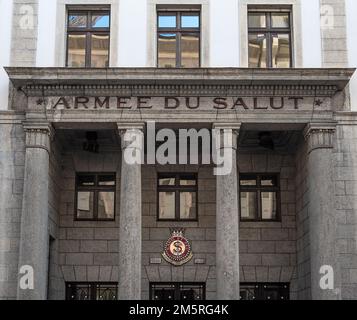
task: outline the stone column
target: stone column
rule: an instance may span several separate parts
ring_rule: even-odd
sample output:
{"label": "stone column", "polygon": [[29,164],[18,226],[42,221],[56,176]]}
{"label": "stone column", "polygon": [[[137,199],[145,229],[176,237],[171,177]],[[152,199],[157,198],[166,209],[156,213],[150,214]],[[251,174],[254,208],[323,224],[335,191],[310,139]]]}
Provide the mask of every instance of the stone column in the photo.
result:
{"label": "stone column", "polygon": [[[306,128],[304,133],[308,146],[308,156],[307,160],[309,200],[308,208],[309,218],[310,248],[311,270],[311,292],[313,300],[333,300],[340,299],[340,273],[337,254],[335,249],[336,241],[336,216],[334,199],[335,199],[333,175],[333,163],[332,158],[333,146],[333,142],[335,131],[335,124],[309,124]],[[322,266],[332,267],[334,278],[334,289],[322,289],[320,285],[321,278],[322,278],[327,269],[322,270]]]}
{"label": "stone column", "polygon": [[[21,222],[21,234],[19,260],[19,272],[24,272],[24,274],[19,274],[19,278],[17,296],[19,300],[45,300],[47,296],[48,262],[48,247],[49,243],[48,222],[48,200],[50,139],[52,132],[52,127],[47,123],[25,123],[24,128],[26,135],[26,149],[25,162],[24,185]],[[33,270],[33,289],[24,289],[23,284],[24,276],[28,278],[31,283],[31,267]],[[23,270],[23,266],[29,266]]]}
{"label": "stone column", "polygon": [[121,138],[122,151],[121,176],[120,217],[119,256],[119,300],[141,300],[141,270],[142,266],[141,262],[142,248],[142,215],[141,166],[140,161],[143,150],[143,125],[139,124],[126,125],[118,124],[118,127]]}
{"label": "stone column", "polygon": [[[217,299],[222,300],[239,300],[240,296],[239,261],[239,218],[238,195],[237,153],[237,147],[240,124],[226,124],[228,125],[216,124],[213,129],[220,129],[220,134],[216,133],[215,138],[220,140],[220,144],[217,149],[217,152],[225,152],[228,156],[227,160],[225,164],[231,165],[231,171],[227,174],[221,175],[217,175],[216,222],[216,265],[217,287]],[[223,138],[223,132],[232,134],[230,139]]]}

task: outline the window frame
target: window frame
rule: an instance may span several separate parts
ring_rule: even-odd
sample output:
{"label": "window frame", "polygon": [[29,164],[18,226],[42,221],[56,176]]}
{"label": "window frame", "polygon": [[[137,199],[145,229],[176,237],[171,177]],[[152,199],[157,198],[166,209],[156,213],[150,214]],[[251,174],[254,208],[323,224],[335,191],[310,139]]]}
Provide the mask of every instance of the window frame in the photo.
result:
{"label": "window frame", "polygon": [[[289,301],[290,299],[290,283],[277,283],[273,282],[269,283],[252,283],[246,282],[248,283],[241,283],[240,286],[240,301],[249,301],[242,298],[241,293],[242,290],[244,290],[244,287],[254,287],[256,297],[258,298],[251,300],[252,301],[273,301],[275,300],[264,299],[264,289],[269,289],[265,287],[273,287],[273,286],[277,287],[277,291],[280,295],[281,301]],[[285,296],[284,300],[281,296]]]}
{"label": "window frame", "polygon": [[[80,8],[77,6],[67,6],[66,15],[66,61],[65,66],[68,68],[77,68],[68,65],[69,51],[69,36],[74,35],[85,34],[86,39],[85,40],[86,43],[85,48],[85,66],[82,68],[108,68],[110,65],[110,55],[111,33],[111,8],[106,6],[100,6],[96,7],[92,6],[83,6]],[[92,35],[96,34],[108,36],[108,65],[104,67],[92,67]],[[86,27],[82,28],[69,27],[69,17],[74,14],[86,14],[87,19],[87,23]],[[92,18],[94,14],[107,14],[109,17],[109,27],[102,28],[96,28],[91,26]]]}
{"label": "window frame", "polygon": [[[266,67],[257,67],[255,68],[268,69],[278,69],[273,67],[272,46],[272,36],[274,33],[283,34],[287,34],[289,37],[289,60],[290,66],[286,70],[294,67],[293,51],[294,47],[293,40],[294,40],[293,33],[293,15],[292,9],[288,8],[256,8],[248,8],[247,24],[248,34],[248,67],[250,58],[249,51],[249,36],[252,34],[264,34],[266,38],[267,46],[266,63]],[[272,14],[276,14],[278,13],[283,13],[288,14],[289,18],[289,28],[272,27]],[[266,20],[266,28],[260,27],[249,27],[249,17],[251,13],[256,13],[265,14]]]}
{"label": "window frame", "polygon": [[[199,203],[198,198],[198,177],[197,173],[159,173],[157,177],[157,222],[198,222],[198,211],[199,213],[198,207]],[[183,192],[192,192],[196,193],[196,201],[195,205],[196,211],[195,218],[191,219],[182,219],[180,213],[180,194]],[[175,192],[175,219],[164,219],[160,218],[160,192]],[[196,182],[195,186],[184,186],[180,185],[180,181],[183,180],[182,177],[193,177],[189,180],[195,180]],[[160,185],[160,179],[164,179],[167,178],[175,178],[175,186],[164,186]]]}
{"label": "window frame", "polygon": [[[98,286],[104,287],[107,286],[115,286],[116,290],[116,294],[115,298],[118,299],[118,283],[116,282],[66,282],[65,285],[65,296],[67,301],[117,301],[115,300],[97,300],[96,298]],[[79,286],[80,285],[84,286],[88,286],[89,290],[90,299],[85,300],[81,300],[71,299],[72,294],[71,290],[73,290],[74,289],[69,287],[74,286],[72,287]]]}
{"label": "window frame", "polygon": [[[239,185],[239,216],[240,222],[281,222],[281,200],[280,177],[280,173],[241,173],[239,176],[238,187]],[[246,219],[242,218],[242,207],[241,194],[244,192],[256,192],[256,197],[255,202],[257,210],[257,215],[255,219]],[[276,219],[262,219],[262,200],[261,193],[264,192],[276,192]],[[260,181],[264,178],[273,177],[276,179],[276,186],[262,186]],[[241,180],[251,180],[248,178],[255,178],[257,183],[255,186],[241,186]]]}
{"label": "window frame", "polygon": [[[158,68],[165,69],[165,67],[159,67],[159,39],[160,34],[165,33],[176,33],[176,64],[174,68],[183,69],[190,69],[182,66],[181,47],[181,40],[182,34],[193,34],[198,35],[199,39],[199,48],[198,52],[199,54],[198,65],[197,69],[201,67],[202,56],[201,52],[202,48],[202,41],[201,37],[202,33],[201,31],[202,27],[202,14],[201,9],[196,8],[186,9],[171,9],[157,8],[156,13],[156,67]],[[199,19],[199,24],[198,28],[181,28],[181,19],[182,15],[190,15],[194,16],[198,15]],[[172,16],[176,14],[176,28],[159,28],[159,20],[160,16]]]}
{"label": "window frame", "polygon": [[[75,192],[74,215],[74,221],[116,221],[116,195],[117,181],[117,177],[116,173],[109,172],[91,173],[77,172],[75,180]],[[99,201],[98,196],[99,192],[114,192],[114,213],[113,218],[109,219],[98,218],[98,203]],[[93,218],[78,218],[78,192],[82,191],[87,192],[94,192],[93,207]],[[94,176],[95,186],[78,186],[78,178],[81,176]],[[114,180],[115,184],[112,186],[99,186],[98,183],[99,176],[114,176]]]}
{"label": "window frame", "polygon": [[[200,300],[193,300],[196,301],[205,301],[206,299],[206,283],[204,282],[150,282],[149,285],[149,300],[152,301],[158,301],[160,300],[155,300],[153,296],[153,291],[155,290],[155,286],[167,286],[167,287],[171,286],[173,291],[174,291],[174,299],[170,300],[171,301],[185,301],[185,300],[180,300],[180,296],[179,295],[181,292],[180,288],[181,286],[194,287],[200,287],[200,288],[202,295],[202,299]],[[186,301],[190,301],[191,300],[187,300]]]}

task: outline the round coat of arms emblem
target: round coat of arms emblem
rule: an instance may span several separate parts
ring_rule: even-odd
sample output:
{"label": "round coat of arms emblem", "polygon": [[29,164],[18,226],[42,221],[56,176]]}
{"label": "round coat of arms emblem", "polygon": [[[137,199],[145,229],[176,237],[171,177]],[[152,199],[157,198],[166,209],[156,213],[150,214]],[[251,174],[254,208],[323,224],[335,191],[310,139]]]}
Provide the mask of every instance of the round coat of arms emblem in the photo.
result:
{"label": "round coat of arms emblem", "polygon": [[164,247],[164,251],[162,254],[163,258],[168,262],[176,266],[180,266],[187,263],[191,260],[193,256],[190,243],[185,236],[184,238],[183,230],[174,230],[171,237],[169,238]]}

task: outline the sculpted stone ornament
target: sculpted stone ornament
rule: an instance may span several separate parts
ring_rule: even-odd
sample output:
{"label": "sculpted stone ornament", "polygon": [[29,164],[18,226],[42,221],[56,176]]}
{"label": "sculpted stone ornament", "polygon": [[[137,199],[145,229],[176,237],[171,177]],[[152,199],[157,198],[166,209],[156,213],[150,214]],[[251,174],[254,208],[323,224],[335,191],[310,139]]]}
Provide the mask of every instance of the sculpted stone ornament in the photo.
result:
{"label": "sculpted stone ornament", "polygon": [[166,243],[164,247],[164,252],[161,254],[166,261],[175,266],[181,266],[187,263],[191,260],[193,256],[190,243],[184,235],[184,229],[175,229],[177,230],[172,230],[172,234]]}

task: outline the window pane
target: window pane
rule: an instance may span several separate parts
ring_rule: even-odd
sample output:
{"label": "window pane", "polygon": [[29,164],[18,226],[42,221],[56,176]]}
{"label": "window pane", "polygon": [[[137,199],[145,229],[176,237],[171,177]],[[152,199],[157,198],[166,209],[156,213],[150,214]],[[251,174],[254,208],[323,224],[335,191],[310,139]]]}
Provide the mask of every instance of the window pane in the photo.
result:
{"label": "window pane", "polygon": [[159,179],[159,185],[162,186],[175,186],[175,178],[163,178]]}
{"label": "window pane", "polygon": [[117,286],[115,285],[97,285],[96,294],[96,300],[103,301],[113,301],[117,300]]}
{"label": "window pane", "polygon": [[181,59],[182,67],[187,68],[195,68],[199,67],[199,51],[200,47],[199,40],[199,35],[197,34],[183,34],[181,37]]}
{"label": "window pane", "polygon": [[159,67],[166,68],[175,68],[176,66],[176,34],[159,34],[158,45],[158,63]]}
{"label": "window pane", "polygon": [[196,186],[197,182],[196,183],[196,179],[193,179],[185,178],[180,180],[180,185],[183,186]]}
{"label": "window pane", "polygon": [[252,220],[257,219],[257,193],[255,192],[241,192],[241,218],[244,220]]}
{"label": "window pane", "polygon": [[93,67],[104,68],[109,66],[109,35],[104,35],[94,34],[92,35],[91,48],[91,67]]}
{"label": "window pane", "polygon": [[256,186],[256,184],[257,186],[256,179],[252,179],[244,178],[240,180],[240,185],[243,186]]}
{"label": "window pane", "polygon": [[80,186],[94,186],[95,184],[95,176],[91,175],[79,175],[77,178],[77,185]]}
{"label": "window pane", "polygon": [[93,207],[94,193],[92,192],[86,192],[80,191],[78,192],[77,193],[77,218],[80,219],[93,219],[94,215],[93,214]]}
{"label": "window pane", "polygon": [[175,219],[175,193],[173,192],[160,192],[159,195],[159,218],[162,219]]}
{"label": "window pane", "polygon": [[160,15],[159,18],[159,28],[176,28],[177,23],[176,19],[176,15],[168,16],[170,15]]}
{"label": "window pane", "polygon": [[273,34],[272,37],[272,66],[276,68],[289,68],[290,66],[290,38],[289,34]]}
{"label": "window pane", "polygon": [[266,28],[266,14],[264,13],[249,13],[248,18],[248,24],[249,28]]}
{"label": "window pane", "polygon": [[181,20],[181,27],[184,28],[199,28],[200,24],[199,20],[200,20],[198,15],[182,15]]}
{"label": "window pane", "polygon": [[115,180],[115,175],[101,175],[103,176],[99,176],[98,182],[99,186],[115,186],[116,178]]}
{"label": "window pane", "polygon": [[263,192],[261,193],[262,213],[262,219],[265,220],[275,220],[277,217],[277,209],[276,211],[277,205],[277,197],[276,192]]}
{"label": "window pane", "polygon": [[81,13],[83,14],[69,14],[68,19],[68,26],[72,28],[83,28],[87,27],[87,14],[85,13]]}
{"label": "window pane", "polygon": [[288,28],[290,27],[289,14],[287,13],[272,13],[272,27],[275,28]]}
{"label": "window pane", "polygon": [[267,63],[267,46],[266,35],[264,34],[249,34],[249,67],[252,68],[266,68],[267,66],[266,61]]}
{"label": "window pane", "polygon": [[68,292],[69,290],[68,296],[69,294],[68,299],[71,300],[91,300],[91,288],[90,284],[71,284],[69,285],[68,286]]}
{"label": "window pane", "polygon": [[195,219],[196,217],[196,193],[194,192],[181,192],[180,195],[180,218],[183,219]]}
{"label": "window pane", "polygon": [[86,35],[84,34],[69,34],[68,37],[68,66],[71,67],[85,67],[86,44]]}
{"label": "window pane", "polygon": [[98,195],[98,219],[114,219],[114,215],[115,215],[114,211],[115,203],[115,193],[113,192],[99,192]]}
{"label": "window pane", "polygon": [[261,186],[277,186],[277,182],[276,177],[263,177],[261,180]]}
{"label": "window pane", "polygon": [[109,28],[110,24],[110,21],[109,14],[96,14],[92,15],[92,27],[95,28]]}

